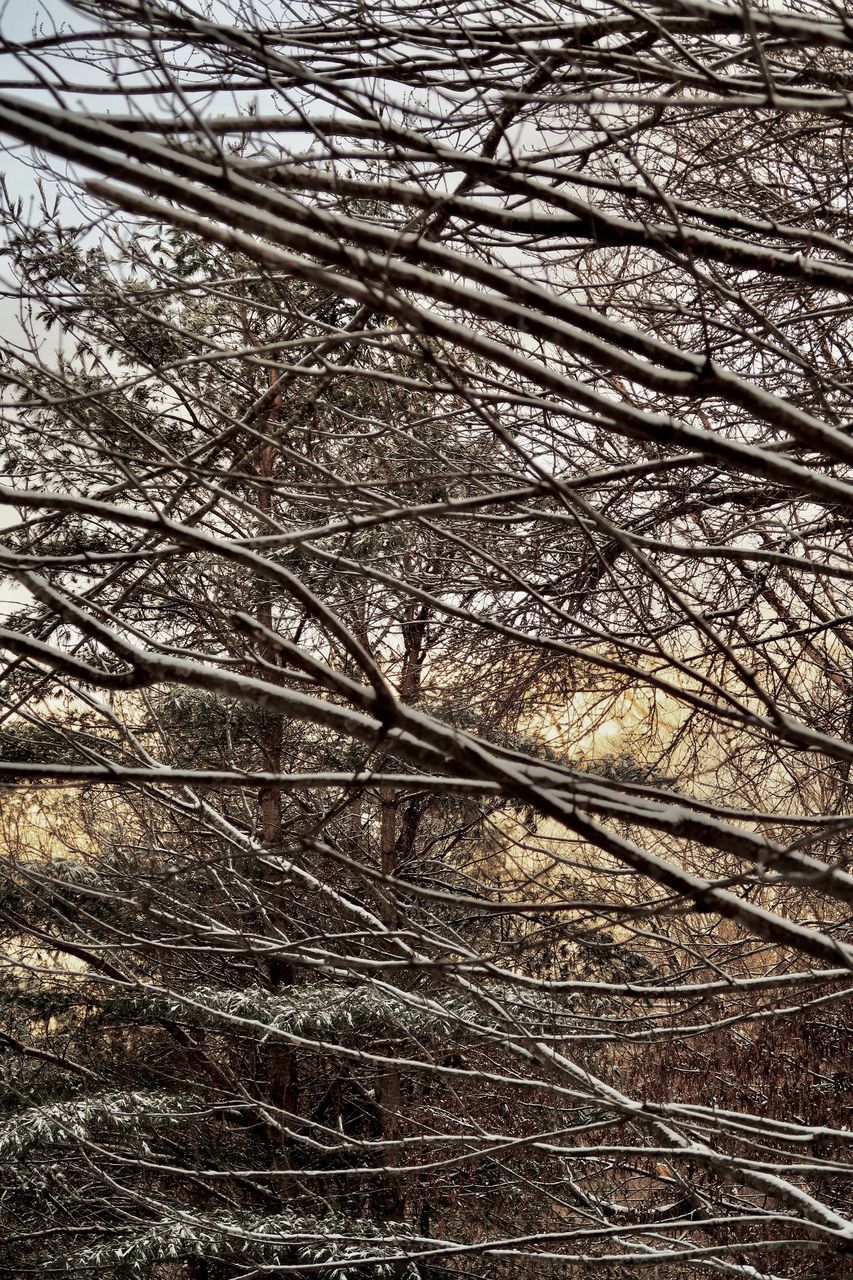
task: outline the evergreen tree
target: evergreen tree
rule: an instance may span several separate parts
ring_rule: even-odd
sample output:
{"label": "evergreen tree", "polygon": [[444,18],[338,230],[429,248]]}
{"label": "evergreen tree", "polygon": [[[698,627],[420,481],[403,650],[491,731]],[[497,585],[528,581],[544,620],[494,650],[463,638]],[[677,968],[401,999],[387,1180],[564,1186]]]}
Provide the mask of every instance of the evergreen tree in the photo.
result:
{"label": "evergreen tree", "polygon": [[[211,691],[117,688],[105,702],[85,669],[68,674],[62,707],[5,722],[5,757],[26,771],[58,761],[152,772],[133,786],[66,797],[63,815],[79,832],[65,857],[11,857],[2,911],[12,958],[4,991],[8,1076],[0,1154],[7,1170],[5,1267],[15,1277],[29,1270],[161,1275],[161,1265],[184,1259],[191,1275],[232,1275],[229,1265],[329,1263],[332,1275],[404,1277],[445,1274],[428,1243],[433,1230],[489,1213],[505,1215],[508,1233],[524,1218],[518,1183],[473,1144],[470,1158],[445,1160],[451,1135],[466,1149],[472,1114],[485,1134],[505,1115],[519,1063],[499,1046],[564,1033],[568,1008],[546,996],[503,989],[500,976],[471,984],[469,958],[505,947],[472,872],[496,799],[437,787],[383,737],[355,744],[334,731]],[[439,634],[429,605],[408,605],[369,571],[417,561],[448,599],[463,585],[434,567],[439,551],[429,526],[359,529],[358,500],[378,483],[403,506],[478,493],[474,478],[499,461],[490,437],[438,423],[434,404],[394,381],[431,376],[425,354],[404,341],[334,380],[284,377],[276,364],[281,350],[301,358],[348,318],[329,297],[177,234],[154,246],[149,232],[124,245],[121,262],[44,230],[18,244],[19,267],[64,327],[60,390],[21,372],[21,421],[8,446],[20,478],[47,487],[56,468],[92,469],[92,494],[121,490],[128,466],[162,515],[268,555],[234,562],[136,531],[107,535],[96,518],[23,525],[8,537],[12,549],[38,545],[39,577],[23,576],[37,598],[15,621],[23,635],[74,643],[79,663],[97,661],[98,644],[69,616],[50,621],[56,591],[149,638],[163,654],[207,653],[224,673],[364,699],[358,661],[413,706],[493,736],[518,713],[496,701],[497,684],[470,697],[466,630]],[[340,524],[305,555],[289,530]],[[530,1116],[520,1115],[515,1163],[524,1168]],[[317,777],[322,792],[286,787],[287,775]],[[21,670],[21,701],[32,706],[38,678]],[[190,461],[179,477],[161,462],[164,448]]]}

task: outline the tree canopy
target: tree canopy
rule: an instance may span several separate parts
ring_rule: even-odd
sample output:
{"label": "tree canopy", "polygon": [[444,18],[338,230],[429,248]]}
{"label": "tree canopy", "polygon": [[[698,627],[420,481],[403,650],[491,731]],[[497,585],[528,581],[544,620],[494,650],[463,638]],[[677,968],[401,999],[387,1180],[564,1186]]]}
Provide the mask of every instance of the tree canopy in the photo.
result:
{"label": "tree canopy", "polygon": [[410,4],[256,0],[45,0],[30,32],[0,21],[0,126],[5,136],[0,570],[5,574],[1,752],[0,1217],[7,1243],[0,1274],[251,1280],[276,1274],[365,1280],[586,1275],[841,1280],[853,1246],[845,1101],[849,1085],[853,593],[850,126],[853,38],[848,13],[828,0]]}

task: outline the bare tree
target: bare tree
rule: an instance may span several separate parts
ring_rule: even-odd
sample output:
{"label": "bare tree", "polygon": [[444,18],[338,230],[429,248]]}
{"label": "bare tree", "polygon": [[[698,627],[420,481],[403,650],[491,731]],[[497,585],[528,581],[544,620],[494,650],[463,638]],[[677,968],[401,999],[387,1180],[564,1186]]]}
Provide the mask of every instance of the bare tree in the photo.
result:
{"label": "bare tree", "polygon": [[0,562],[18,594],[0,635],[4,653],[4,964],[7,1274],[396,1276],[586,1274],[841,1277],[850,1251],[843,1012],[853,951],[849,942],[853,451],[850,432],[850,22],[833,3],[582,3],[447,5],[77,0],[64,24],[45,15],[30,39],[7,39],[0,122],[19,166],[6,182],[5,527]]}

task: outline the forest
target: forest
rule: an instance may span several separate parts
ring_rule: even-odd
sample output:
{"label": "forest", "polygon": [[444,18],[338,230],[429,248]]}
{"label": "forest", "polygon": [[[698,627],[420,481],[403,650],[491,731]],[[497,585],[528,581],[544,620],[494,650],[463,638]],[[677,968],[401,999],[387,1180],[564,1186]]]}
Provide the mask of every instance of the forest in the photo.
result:
{"label": "forest", "polygon": [[295,1280],[845,1280],[853,1258],[850,998],[853,967],[853,19],[833,0],[159,0],[31,0],[0,11],[0,1279]]}

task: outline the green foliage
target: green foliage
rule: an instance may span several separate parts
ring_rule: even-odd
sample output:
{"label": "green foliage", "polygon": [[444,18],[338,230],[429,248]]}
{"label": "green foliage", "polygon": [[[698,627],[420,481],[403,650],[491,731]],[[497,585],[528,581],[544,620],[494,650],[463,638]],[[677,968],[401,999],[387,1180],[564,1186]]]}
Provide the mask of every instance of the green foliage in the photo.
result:
{"label": "green foliage", "polygon": [[231,1025],[234,1032],[253,1035],[261,1044],[294,1035],[306,1040],[338,1044],[389,1042],[410,1051],[414,1044],[475,1041],[485,1033],[518,1024],[525,1034],[559,1035],[568,1011],[559,1001],[535,992],[520,992],[509,985],[488,988],[489,995],[499,1001],[507,1019],[498,1018],[492,1009],[462,991],[443,991],[438,998],[427,988],[413,990],[407,998],[386,989],[367,986],[346,986],[327,981],[299,985],[280,995],[253,986],[240,991],[202,987],[172,996],[134,991],[108,998],[103,1004],[113,1017],[173,1018],[189,1025],[223,1029]]}
{"label": "green foliage", "polygon": [[33,724],[23,720],[13,718],[0,725],[0,760],[23,764],[44,764],[58,762],[69,762],[79,759],[78,753],[68,739],[41,723]]}
{"label": "green foliage", "polygon": [[155,1263],[191,1258],[231,1260],[243,1267],[251,1264],[310,1265],[327,1264],[322,1273],[340,1280],[421,1280],[417,1264],[405,1260],[406,1240],[410,1234],[404,1224],[390,1222],[380,1225],[366,1219],[350,1219],[332,1214],[320,1216],[295,1210],[260,1218],[227,1213],[204,1217],[187,1214],[190,1221],[167,1219],[137,1233],[127,1232],[50,1261],[47,1266],[75,1274],[121,1266],[129,1276],[148,1275]]}
{"label": "green foliage", "polygon": [[198,1111],[200,1102],[188,1095],[171,1095],[160,1092],[115,1092],[82,1097],[21,1111],[0,1125],[0,1161],[5,1162],[20,1159],[36,1147],[72,1145],[119,1133],[138,1135],[144,1127],[160,1128],[176,1124],[181,1119]]}

